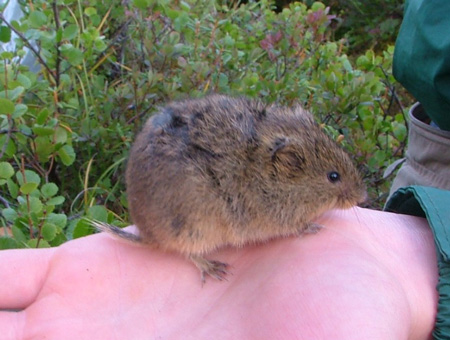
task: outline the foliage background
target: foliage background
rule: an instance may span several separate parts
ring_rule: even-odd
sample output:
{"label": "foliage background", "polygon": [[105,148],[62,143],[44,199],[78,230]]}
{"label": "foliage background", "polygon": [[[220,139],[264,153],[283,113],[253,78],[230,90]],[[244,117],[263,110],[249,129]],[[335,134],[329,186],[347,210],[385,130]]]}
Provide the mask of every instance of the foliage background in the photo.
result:
{"label": "foliage background", "polygon": [[[363,174],[369,190],[369,207],[381,208],[392,180],[383,178],[385,168],[403,154],[407,133],[404,108],[412,103],[393,78],[391,72],[394,40],[401,20],[402,3],[398,1],[332,0],[327,6],[319,2],[260,1],[256,2],[140,0],[126,1],[60,0],[54,1],[38,0],[22,4],[24,16],[19,20],[9,22],[0,14],[0,42],[7,43],[14,39],[17,47],[0,55],[0,248],[57,246],[69,239],[83,236],[93,232],[82,217],[88,217],[121,225],[127,224],[128,217],[123,177],[126,157],[134,136],[146,119],[167,101],[214,92],[251,96],[287,105],[300,103],[313,112],[324,128],[346,148]],[[39,65],[31,69],[22,62],[29,48]]]}

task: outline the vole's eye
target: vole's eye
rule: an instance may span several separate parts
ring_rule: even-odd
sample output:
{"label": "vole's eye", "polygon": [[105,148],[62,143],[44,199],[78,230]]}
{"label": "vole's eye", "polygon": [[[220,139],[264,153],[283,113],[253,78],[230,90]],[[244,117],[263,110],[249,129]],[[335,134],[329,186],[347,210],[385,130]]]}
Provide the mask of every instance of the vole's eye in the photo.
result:
{"label": "vole's eye", "polygon": [[335,171],[332,171],[327,174],[327,176],[328,180],[332,183],[336,183],[336,182],[340,181],[340,175],[339,173]]}

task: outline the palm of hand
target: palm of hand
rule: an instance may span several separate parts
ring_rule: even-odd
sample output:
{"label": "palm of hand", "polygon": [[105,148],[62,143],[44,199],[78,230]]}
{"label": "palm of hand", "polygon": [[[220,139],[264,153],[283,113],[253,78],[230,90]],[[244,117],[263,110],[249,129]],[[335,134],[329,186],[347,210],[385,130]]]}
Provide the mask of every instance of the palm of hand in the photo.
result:
{"label": "palm of hand", "polygon": [[10,282],[0,288],[0,308],[25,308],[19,313],[1,312],[0,329],[10,329],[7,339],[138,339],[325,339],[406,338],[408,319],[401,311],[408,308],[401,286],[396,277],[355,239],[326,228],[315,235],[277,240],[264,245],[250,246],[243,249],[227,249],[209,257],[230,263],[232,273],[226,282],[219,282],[209,279],[202,288],[198,271],[190,262],[175,254],[165,254],[112,239],[106,235],[96,235],[73,241],[54,249],[30,251],[12,251],[3,254],[4,263],[19,263],[21,267],[10,266],[0,274],[1,282]]}

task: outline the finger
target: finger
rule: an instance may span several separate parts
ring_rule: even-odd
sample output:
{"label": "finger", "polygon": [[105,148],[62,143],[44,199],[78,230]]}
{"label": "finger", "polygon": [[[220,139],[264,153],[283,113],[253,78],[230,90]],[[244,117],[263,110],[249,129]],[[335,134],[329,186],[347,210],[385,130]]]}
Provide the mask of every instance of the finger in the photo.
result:
{"label": "finger", "polygon": [[44,282],[48,269],[50,259],[55,249],[16,249],[14,250],[8,250],[0,251],[0,309],[18,309],[25,308],[34,301]]}
{"label": "finger", "polygon": [[0,314],[0,320],[1,338],[9,340],[16,340],[23,339],[22,332],[23,334],[25,320],[23,312],[10,312],[2,311]]}

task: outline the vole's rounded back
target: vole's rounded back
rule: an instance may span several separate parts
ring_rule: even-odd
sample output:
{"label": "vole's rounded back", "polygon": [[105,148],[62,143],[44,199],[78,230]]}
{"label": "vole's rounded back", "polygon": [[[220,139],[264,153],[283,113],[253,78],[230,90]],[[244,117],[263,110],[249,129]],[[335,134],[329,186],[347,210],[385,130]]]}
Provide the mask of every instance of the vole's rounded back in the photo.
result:
{"label": "vole's rounded back", "polygon": [[237,246],[303,232],[311,221],[325,211],[334,208],[348,208],[365,199],[365,190],[360,177],[347,154],[319,128],[309,113],[298,107],[292,109],[273,105],[268,106],[259,101],[212,94],[202,99],[193,99],[172,103],[148,120],[143,129],[138,135],[131,151],[126,173],[127,191],[131,216],[140,231],[141,239],[151,245],[193,256],[201,255],[228,244]]}

